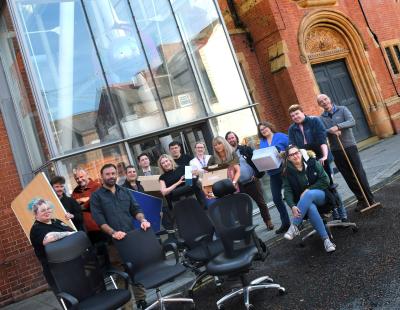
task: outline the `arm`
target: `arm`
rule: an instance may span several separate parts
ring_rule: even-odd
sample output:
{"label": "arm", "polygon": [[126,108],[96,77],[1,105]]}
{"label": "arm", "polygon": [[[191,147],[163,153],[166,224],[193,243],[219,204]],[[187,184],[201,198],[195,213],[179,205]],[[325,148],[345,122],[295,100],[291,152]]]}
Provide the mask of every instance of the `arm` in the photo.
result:
{"label": "arm", "polygon": [[232,181],[234,185],[236,185],[240,177],[240,168],[239,164],[235,164],[233,165],[234,171],[234,175]]}
{"label": "arm", "polygon": [[313,184],[309,186],[309,189],[320,189],[322,190],[328,188],[330,185],[330,181],[328,176],[321,164],[318,162],[316,162],[316,168],[318,175],[317,181]]}
{"label": "arm", "polygon": [[343,107],[343,111],[344,121],[340,123],[337,124],[338,129],[345,129],[354,127],[356,123],[352,114],[347,107]]}
{"label": "arm", "polygon": [[91,213],[94,220],[100,228],[103,224],[107,224],[107,223],[103,210],[101,200],[97,193],[95,191],[91,196],[90,203]]}
{"label": "arm", "polygon": [[276,144],[274,145],[278,150],[279,152],[284,151],[285,151],[289,144],[289,139],[287,135],[283,133],[277,133],[275,134],[279,134]]}
{"label": "arm", "polygon": [[74,231],[68,231],[66,232],[50,232],[46,234],[43,240],[43,245],[46,245],[50,243],[64,238],[76,232]]}
{"label": "arm", "polygon": [[145,218],[143,211],[140,208],[134,197],[132,195],[128,195],[130,196],[130,214],[137,220],[141,223],[141,227],[144,231],[145,230],[150,227],[150,222],[148,222]]}
{"label": "arm", "polygon": [[169,194],[177,187],[181,184],[184,183],[184,176],[182,176],[178,181],[170,186],[171,187],[166,187],[165,181],[161,180],[159,180],[160,184],[160,189],[161,193],[163,196],[167,196]]}
{"label": "arm", "polygon": [[283,177],[283,181],[284,197],[286,202],[290,208],[294,207],[295,205],[293,191],[287,178],[285,177]]}

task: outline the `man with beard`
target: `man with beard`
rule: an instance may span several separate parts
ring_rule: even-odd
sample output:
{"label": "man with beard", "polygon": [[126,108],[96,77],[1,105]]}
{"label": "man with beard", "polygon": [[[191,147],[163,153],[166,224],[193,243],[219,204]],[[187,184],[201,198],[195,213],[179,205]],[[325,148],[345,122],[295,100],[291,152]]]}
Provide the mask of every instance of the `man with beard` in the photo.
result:
{"label": "man with beard", "polygon": [[[94,219],[104,233],[117,240],[121,240],[125,237],[127,232],[134,230],[133,221],[134,218],[141,223],[141,228],[145,230],[150,227],[150,223],[145,218],[143,213],[135,200],[128,190],[116,184],[117,176],[117,167],[113,164],[106,164],[100,170],[103,186],[91,195],[90,205]],[[133,290],[138,309],[145,309],[147,305],[145,300],[146,296],[144,288],[140,285],[134,283]]]}

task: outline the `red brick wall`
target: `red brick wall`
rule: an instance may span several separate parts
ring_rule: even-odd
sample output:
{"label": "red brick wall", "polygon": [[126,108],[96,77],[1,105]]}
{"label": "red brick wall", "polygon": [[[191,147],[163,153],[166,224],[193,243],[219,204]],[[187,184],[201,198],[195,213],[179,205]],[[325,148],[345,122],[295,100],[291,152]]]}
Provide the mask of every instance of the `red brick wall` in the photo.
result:
{"label": "red brick wall", "polygon": [[10,207],[12,201],[19,193],[22,189],[16,168],[7,134],[1,114],[0,115],[0,209],[0,307],[28,296],[46,288],[46,285],[41,272],[41,268],[25,235]]}

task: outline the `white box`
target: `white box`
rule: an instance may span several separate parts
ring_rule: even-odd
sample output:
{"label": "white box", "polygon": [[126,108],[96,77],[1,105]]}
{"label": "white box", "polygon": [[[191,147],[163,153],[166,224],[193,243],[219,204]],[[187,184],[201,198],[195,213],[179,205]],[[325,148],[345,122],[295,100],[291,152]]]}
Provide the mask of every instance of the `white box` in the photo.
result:
{"label": "white box", "polygon": [[277,149],[273,146],[269,147],[255,150],[253,153],[252,161],[260,172],[279,168],[282,162],[282,158],[281,158]]}

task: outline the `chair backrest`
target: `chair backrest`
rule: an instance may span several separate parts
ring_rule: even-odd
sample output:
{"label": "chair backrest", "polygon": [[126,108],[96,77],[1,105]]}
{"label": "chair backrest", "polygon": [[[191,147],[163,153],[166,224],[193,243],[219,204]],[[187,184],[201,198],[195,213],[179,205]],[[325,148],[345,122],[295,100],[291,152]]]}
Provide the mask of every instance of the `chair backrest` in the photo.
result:
{"label": "chair backrest", "polygon": [[211,242],[214,232],[214,228],[212,223],[210,219],[199,203],[195,198],[188,198],[175,204],[174,208],[174,212],[179,235],[185,242],[190,248],[197,246],[195,239],[202,235],[208,235]]}
{"label": "chair backrest", "polygon": [[49,243],[45,248],[50,270],[54,278],[57,288],[61,292],[65,292],[70,294],[81,301],[100,292],[105,290],[103,274],[99,266],[94,249],[87,236],[82,230],[76,233],[55,242]]}
{"label": "chair backrest", "polygon": [[131,263],[131,267],[128,271],[132,277],[136,272],[154,264],[165,260],[165,256],[162,248],[153,230],[148,228],[145,232],[141,229],[138,230],[131,231],[121,240],[113,240],[115,245],[124,264]]}

